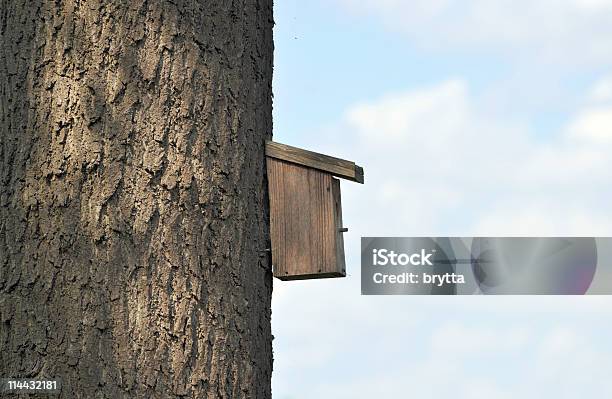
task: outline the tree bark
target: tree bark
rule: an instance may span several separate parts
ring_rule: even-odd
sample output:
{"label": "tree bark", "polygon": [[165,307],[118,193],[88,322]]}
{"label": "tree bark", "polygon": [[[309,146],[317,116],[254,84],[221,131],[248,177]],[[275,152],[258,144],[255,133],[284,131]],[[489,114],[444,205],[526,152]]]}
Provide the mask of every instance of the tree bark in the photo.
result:
{"label": "tree bark", "polygon": [[264,143],[272,131],[272,0],[212,1],[88,1],[1,0],[0,9],[0,377],[62,378],[62,398],[91,398],[142,397],[269,398],[272,363],[270,308],[272,277],[268,251],[269,235]]}

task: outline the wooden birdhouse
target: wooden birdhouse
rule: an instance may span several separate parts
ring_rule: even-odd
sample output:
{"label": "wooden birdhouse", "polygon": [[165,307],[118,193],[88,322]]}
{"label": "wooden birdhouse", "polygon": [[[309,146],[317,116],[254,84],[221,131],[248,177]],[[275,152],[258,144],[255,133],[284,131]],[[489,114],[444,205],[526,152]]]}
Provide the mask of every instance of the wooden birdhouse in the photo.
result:
{"label": "wooden birdhouse", "polygon": [[348,230],[342,224],[340,181],[335,176],[364,184],[363,169],[352,162],[274,142],[268,141],[266,145],[267,168],[270,203],[271,252],[274,276],[282,280],[310,279],[346,276],[344,253],[343,233]]}

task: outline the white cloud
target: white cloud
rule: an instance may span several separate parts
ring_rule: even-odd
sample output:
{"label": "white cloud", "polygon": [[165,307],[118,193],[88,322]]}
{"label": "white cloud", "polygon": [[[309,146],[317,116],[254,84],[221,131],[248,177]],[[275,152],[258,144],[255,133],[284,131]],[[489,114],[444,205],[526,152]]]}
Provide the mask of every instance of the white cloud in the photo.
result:
{"label": "white cloud", "polygon": [[478,0],[466,2],[457,0],[414,1],[336,0],[347,10],[354,13],[378,17],[389,27],[406,35],[414,45],[429,49],[478,48],[513,56],[513,62],[520,60],[531,63],[542,61],[559,62],[556,68],[574,64],[596,64],[612,62],[612,54],[608,49],[612,34],[611,16],[612,2],[608,0],[528,0],[500,1]]}
{"label": "white cloud", "polygon": [[589,96],[589,100],[596,102],[605,102],[612,101],[612,76],[606,76],[601,79],[594,85],[590,91]]}
{"label": "white cloud", "polygon": [[555,203],[550,199],[523,205],[515,202],[495,204],[490,211],[480,217],[474,229],[484,236],[500,236],[500,231],[509,232],[504,235],[516,236],[610,236],[610,229],[609,215],[590,211],[579,206],[573,206],[563,205],[561,199]]}
{"label": "white cloud", "polygon": [[529,331],[525,327],[505,329],[501,331],[497,328],[489,326],[470,327],[457,321],[442,324],[432,335],[431,342],[431,349],[433,356],[440,356],[440,359],[444,358],[449,359],[454,357],[486,354],[488,355],[510,353],[522,350],[525,346],[529,337]]}
{"label": "white cloud", "polygon": [[558,360],[573,354],[578,350],[580,344],[580,338],[573,329],[563,326],[564,327],[559,327],[550,332],[548,336],[543,340],[539,349],[539,356],[553,360]]}
{"label": "white cloud", "polygon": [[[409,393],[414,397],[505,398],[571,397],[584,389],[585,380],[564,378],[578,372],[600,376],[599,368],[609,366],[606,356],[596,356],[596,347],[607,341],[593,331],[611,327],[612,308],[609,297],[451,297],[363,297],[359,295],[359,237],[381,235],[610,235],[612,231],[612,209],[609,205],[612,155],[598,137],[586,134],[581,126],[595,126],[606,121],[582,123],[601,104],[580,108],[555,138],[545,141],[534,137],[528,128],[482,112],[481,104],[471,95],[468,84],[458,78],[423,89],[395,93],[350,107],[342,120],[314,141],[312,148],[356,160],[365,167],[366,185],[343,184],[343,217],[350,230],[345,237],[349,279],[276,283],[272,317],[276,337],[274,385],[279,392],[296,392],[295,398],[331,397],[336,398],[402,397]],[[612,392],[612,385],[603,377],[589,385],[587,392]],[[547,380],[547,392],[541,388],[542,378]]]}
{"label": "white cloud", "polygon": [[[366,186],[342,183],[344,220],[350,231],[345,235],[348,279],[287,283],[275,281],[273,324],[275,335],[274,394],[293,392],[293,398],[387,398],[412,397],[474,399],[612,397],[612,382],[606,375],[612,365],[612,348],[605,333],[612,327],[612,298],[605,296],[573,297],[360,297],[359,236],[511,235],[593,235],[612,236],[612,185],[612,75],[596,81],[592,88],[584,88],[584,79],[612,69],[612,0],[478,0],[467,2],[455,0],[337,0],[348,11],[365,16],[366,25],[376,18],[405,40],[409,51],[416,46],[418,55],[434,53],[443,57],[425,60],[427,65],[452,64],[457,57],[458,70],[468,63],[472,79],[454,78],[421,88],[395,92],[348,107],[344,116],[314,136],[303,139],[306,147],[356,161],[365,168]],[[552,115],[556,119],[542,128],[531,124],[537,118]],[[408,73],[424,76],[420,67],[408,68]]]}
{"label": "white cloud", "polygon": [[[587,108],[580,111],[554,140],[543,141],[531,135],[529,129],[483,115],[475,99],[471,97],[465,82],[453,80],[429,88],[387,96],[370,104],[361,104],[349,109],[340,136],[353,132],[352,148],[347,149],[345,142],[337,145],[365,164],[368,201],[356,200],[357,206],[380,209],[386,216],[376,215],[376,220],[359,219],[365,226],[362,235],[368,235],[367,229],[379,227],[381,219],[397,219],[397,235],[430,233],[467,235],[490,234],[523,234],[588,233],[590,225],[601,233],[612,232],[612,213],[605,198],[612,175],[612,153],[601,145],[612,141],[612,108]],[[356,214],[369,215],[363,208],[355,210]],[[350,186],[348,196],[361,189]],[[421,225],[427,225],[433,231],[423,232]],[[349,209],[354,206],[347,200]]]}
{"label": "white cloud", "polygon": [[[464,308],[460,316],[465,320],[426,326],[431,332],[431,337],[417,337],[414,327],[403,329],[403,339],[387,338],[388,330],[380,330],[380,339],[365,338],[356,351],[353,362],[359,364],[357,369],[344,370],[332,367],[329,363],[322,367],[320,379],[300,386],[298,398],[313,398],[362,399],[374,397],[391,398],[411,397],[474,399],[487,398],[502,399],[519,397],[528,399],[545,397],[572,398],[579,394],[585,397],[604,397],[612,391],[612,382],[606,377],[611,353],[609,346],[599,347],[608,340],[605,334],[597,334],[582,326],[555,325],[549,327],[528,313],[521,318],[514,317],[512,322],[507,318],[495,319],[494,326],[489,320],[495,312],[481,314],[475,323]],[[430,345],[424,356],[418,355],[418,346]],[[443,308],[423,306],[429,312],[443,311]],[[412,313],[423,312],[410,301]],[[383,341],[391,341],[395,345],[381,346]],[[345,367],[352,367],[351,361],[346,361]],[[578,313],[573,313],[569,315],[575,320]],[[531,302],[539,302],[530,297]],[[385,360],[379,361],[377,355]]]}
{"label": "white cloud", "polygon": [[569,127],[569,131],[572,136],[579,140],[587,140],[597,144],[612,144],[612,105],[608,106],[599,106],[586,110],[579,114]]}
{"label": "white cloud", "polygon": [[580,8],[587,9],[604,10],[612,8],[612,0],[574,0],[573,3]]}
{"label": "white cloud", "polygon": [[[374,104],[369,103],[354,106],[347,113],[346,117],[349,123],[360,134],[363,141],[374,148],[385,146],[388,140],[392,140],[396,145],[412,143],[421,139],[427,132],[423,130],[425,126],[438,132],[435,138],[438,143],[446,139],[448,134],[455,134],[466,126],[466,117],[468,113],[466,101],[466,86],[464,81],[455,79],[448,81],[436,87],[405,93],[389,95]],[[413,148],[405,148],[410,154],[415,152]]]}

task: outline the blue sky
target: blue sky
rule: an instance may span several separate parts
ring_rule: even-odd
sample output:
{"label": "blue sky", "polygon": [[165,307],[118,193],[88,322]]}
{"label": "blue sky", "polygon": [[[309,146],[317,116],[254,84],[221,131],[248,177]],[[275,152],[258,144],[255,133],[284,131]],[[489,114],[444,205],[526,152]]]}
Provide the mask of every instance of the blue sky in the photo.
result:
{"label": "blue sky", "polygon": [[611,182],[612,178],[612,0],[457,1],[453,0],[331,0],[302,2],[278,1],[275,6],[274,139],[278,141],[354,160],[365,168],[365,186],[342,182],[344,219],[350,230],[345,236],[349,278],[320,281],[275,282],[273,300],[274,363],[273,394],[277,399],[401,397],[454,398],[539,398],[612,397],[612,383],[607,376],[612,365],[612,344],[608,343],[612,320],[612,300],[607,297],[392,297],[361,297],[359,286],[359,240],[361,236],[493,235],[612,235]]}

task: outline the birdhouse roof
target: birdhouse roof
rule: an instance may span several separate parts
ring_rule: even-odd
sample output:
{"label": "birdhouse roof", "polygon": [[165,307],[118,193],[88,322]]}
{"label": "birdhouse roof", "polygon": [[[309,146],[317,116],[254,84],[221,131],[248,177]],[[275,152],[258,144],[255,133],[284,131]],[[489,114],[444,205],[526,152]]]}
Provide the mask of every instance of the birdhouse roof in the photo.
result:
{"label": "birdhouse roof", "polygon": [[266,156],[302,166],[319,170],[335,176],[363,184],[364,182],[364,175],[363,168],[350,161],[318,153],[287,145],[271,141],[266,141]]}

